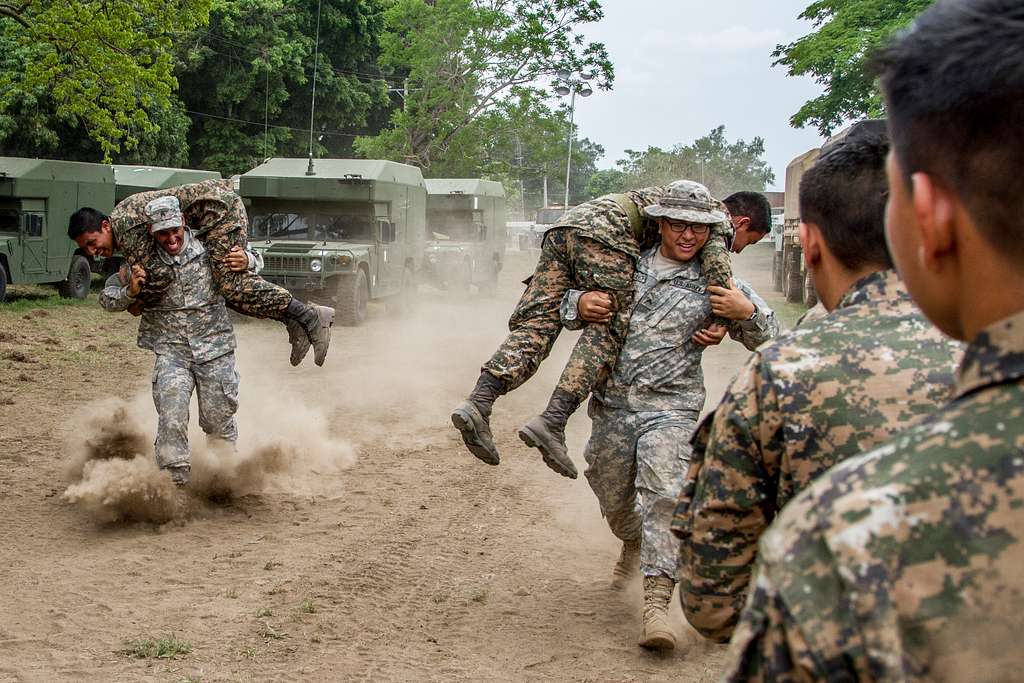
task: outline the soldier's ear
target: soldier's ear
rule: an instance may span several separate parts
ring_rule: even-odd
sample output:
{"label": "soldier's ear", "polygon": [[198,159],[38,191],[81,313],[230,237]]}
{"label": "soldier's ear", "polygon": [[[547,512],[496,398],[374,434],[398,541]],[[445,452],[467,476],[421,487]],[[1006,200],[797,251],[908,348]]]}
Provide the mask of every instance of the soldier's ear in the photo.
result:
{"label": "soldier's ear", "polygon": [[918,172],[911,176],[912,193],[911,198],[919,233],[919,255],[920,265],[928,271],[935,272],[940,270],[945,257],[956,248],[956,228],[954,224],[956,212],[956,200],[945,188],[926,173]]}
{"label": "soldier's ear", "polygon": [[816,224],[801,222],[799,226],[799,237],[802,248],[804,262],[809,269],[816,267],[821,262],[822,256],[823,239],[820,230]]}

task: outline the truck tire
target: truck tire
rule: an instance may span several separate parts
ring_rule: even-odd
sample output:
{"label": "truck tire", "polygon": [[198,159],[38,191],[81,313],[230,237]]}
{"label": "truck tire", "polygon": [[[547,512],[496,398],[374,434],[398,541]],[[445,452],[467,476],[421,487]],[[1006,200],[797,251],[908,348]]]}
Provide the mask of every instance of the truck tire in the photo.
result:
{"label": "truck tire", "polygon": [[367,315],[367,305],[369,297],[366,274],[362,269],[358,269],[355,274],[342,275],[337,277],[335,305],[336,313],[336,321],[343,326],[358,326],[365,322]]}
{"label": "truck tire", "polygon": [[403,271],[402,281],[399,294],[392,297],[386,302],[386,309],[389,315],[401,317],[409,314],[415,309],[417,300],[418,288],[414,272],[411,267],[406,266]]}
{"label": "truck tire", "polygon": [[808,308],[812,307],[818,303],[818,299],[812,279],[809,272],[805,276],[803,291],[803,299],[804,303]]}
{"label": "truck tire", "polygon": [[5,300],[7,284],[8,280],[7,278],[6,271],[2,262],[0,262],[0,302],[3,302]]}
{"label": "truck tire", "polygon": [[496,297],[498,285],[498,278],[500,269],[500,265],[496,262],[491,262],[489,269],[484,280],[477,284],[478,292],[481,297],[491,298]]}
{"label": "truck tire", "polygon": [[791,246],[786,255],[786,271],[785,292],[786,300],[791,303],[798,303],[802,301],[804,280],[801,265],[801,249]]}
{"label": "truck tire", "polygon": [[74,253],[66,280],[58,284],[58,291],[62,297],[68,298],[85,299],[90,289],[92,272],[90,260],[79,254]]}

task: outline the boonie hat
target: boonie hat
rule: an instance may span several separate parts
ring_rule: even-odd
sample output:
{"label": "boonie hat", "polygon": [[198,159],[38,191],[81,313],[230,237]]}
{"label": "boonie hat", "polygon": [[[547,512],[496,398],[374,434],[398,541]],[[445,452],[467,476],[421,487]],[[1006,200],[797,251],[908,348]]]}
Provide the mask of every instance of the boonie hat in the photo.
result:
{"label": "boonie hat", "polygon": [[665,217],[670,219],[692,223],[711,224],[727,221],[727,216],[718,207],[717,203],[713,200],[709,191],[704,185],[691,180],[679,180],[672,183],[668,186],[666,195],[656,204],[645,207],[644,212],[648,217],[655,218]]}
{"label": "boonie hat", "polygon": [[183,217],[178,200],[173,196],[164,196],[152,200],[144,208],[149,221],[151,234],[160,231],[177,228],[184,225]]}

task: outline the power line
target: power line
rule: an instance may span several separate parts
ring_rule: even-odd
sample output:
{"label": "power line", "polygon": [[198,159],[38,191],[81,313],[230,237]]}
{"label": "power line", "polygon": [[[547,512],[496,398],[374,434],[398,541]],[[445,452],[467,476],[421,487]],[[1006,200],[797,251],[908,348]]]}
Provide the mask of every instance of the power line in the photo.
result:
{"label": "power line", "polygon": [[[309,132],[309,128],[296,128],[288,126],[269,124],[262,122],[252,121],[186,109],[184,111],[189,114],[202,117],[244,124],[277,129],[288,130],[305,134]],[[360,134],[345,133],[330,131],[322,131],[318,134],[329,136],[353,138],[359,137]]]}

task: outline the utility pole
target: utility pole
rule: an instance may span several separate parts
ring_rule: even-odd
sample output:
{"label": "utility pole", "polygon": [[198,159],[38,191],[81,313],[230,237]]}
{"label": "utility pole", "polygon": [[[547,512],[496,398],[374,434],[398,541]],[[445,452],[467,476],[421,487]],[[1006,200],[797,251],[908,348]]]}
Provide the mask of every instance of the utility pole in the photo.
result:
{"label": "utility pole", "polygon": [[557,71],[557,85],[554,92],[562,97],[571,94],[569,113],[568,150],[567,154],[564,208],[568,211],[571,173],[571,162],[574,133],[574,118],[575,98],[577,93],[582,97],[589,97],[594,91],[585,81],[589,81],[595,76],[591,73],[580,73],[577,79],[572,72],[567,69]]}

